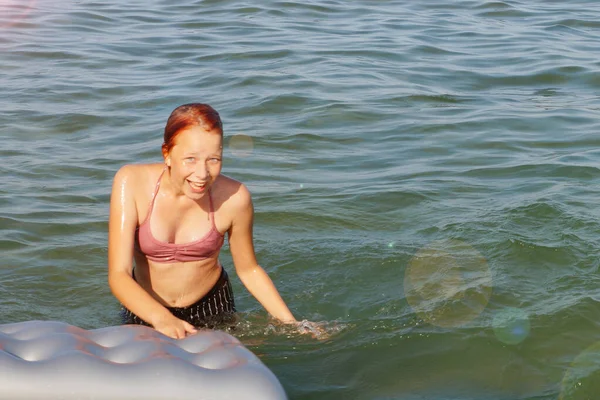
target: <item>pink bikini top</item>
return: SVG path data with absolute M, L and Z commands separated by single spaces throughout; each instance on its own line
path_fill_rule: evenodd
M 191 242 L 179 244 L 164 242 L 157 240 L 152 234 L 150 224 L 150 219 L 155 199 L 159 189 L 163 171 L 159 178 L 153 193 L 146 218 L 139 226 L 136 230 L 135 237 L 135 248 L 147 257 L 151 261 L 162 263 L 167 263 L 197 261 L 206 259 L 214 255 L 220 251 L 224 241 L 224 237 L 216 228 L 214 221 L 214 212 L 212 199 L 210 189 L 208 193 L 209 197 L 210 211 L 209 216 L 211 223 L 211 228 L 204 237 L 198 240 Z

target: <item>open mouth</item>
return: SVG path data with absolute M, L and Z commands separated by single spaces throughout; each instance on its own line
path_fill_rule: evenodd
M 204 192 L 207 186 L 206 182 L 200 183 L 201 182 L 197 182 L 187 181 L 189 185 L 193 192 L 197 193 L 201 193 Z

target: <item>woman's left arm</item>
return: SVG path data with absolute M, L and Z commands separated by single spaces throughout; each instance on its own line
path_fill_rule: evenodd
M 241 185 L 234 197 L 234 210 L 232 224 L 228 232 L 230 250 L 237 274 L 244 285 L 249 291 L 263 306 L 269 314 L 283 322 L 288 323 L 297 322 L 280 295 L 269 276 L 257 262 L 253 244 L 253 227 L 254 211 L 250 193 L 244 185 Z

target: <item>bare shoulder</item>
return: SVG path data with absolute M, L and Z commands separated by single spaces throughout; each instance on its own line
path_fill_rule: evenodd
M 230 177 L 224 175 L 220 175 L 216 183 L 214 193 L 217 203 L 219 204 L 228 210 L 235 211 L 245 210 L 252 205 L 251 191 L 242 183 Z
M 152 181 L 157 179 L 163 168 L 163 164 L 126 164 L 119 168 L 119 169 L 115 174 L 113 181 L 113 187 L 115 188 L 119 187 L 123 190 L 130 192 L 137 192 L 140 190 L 145 190 L 146 188 Z

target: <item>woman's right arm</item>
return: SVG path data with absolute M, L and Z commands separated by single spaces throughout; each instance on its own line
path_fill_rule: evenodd
M 132 277 L 133 263 L 134 236 L 138 220 L 137 209 L 135 201 L 135 186 L 136 182 L 135 167 L 126 165 L 117 172 L 114 178 L 110 202 L 108 245 L 108 281 L 111 291 L 120 303 L 143 320 L 147 322 L 166 335 L 175 338 L 184 338 L 187 332 L 192 333 L 196 332 L 192 326 L 176 318 L 137 283 Z

